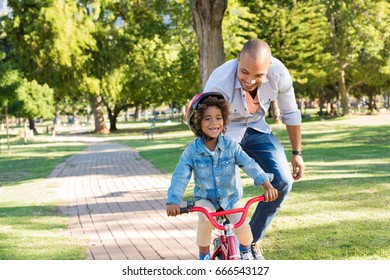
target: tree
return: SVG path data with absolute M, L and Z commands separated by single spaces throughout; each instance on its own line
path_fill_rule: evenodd
M 364 95 L 369 97 L 368 110 L 372 113 L 376 112 L 375 96 L 382 94 L 389 89 L 390 77 L 390 55 L 389 51 L 390 43 L 389 25 L 387 20 L 390 16 L 390 4 L 385 1 L 377 1 L 369 10 L 363 11 L 354 20 L 356 26 L 362 25 L 368 28 L 365 34 L 360 35 L 363 42 L 362 46 L 358 54 L 358 60 L 357 67 L 351 73 L 351 80 L 359 84 L 358 88 L 352 90 L 351 93 L 355 95 Z
M 16 70 L 12 68 L 9 62 L 5 61 L 5 54 L 0 51 L 0 55 L 4 58 L 0 60 L 0 113 L 4 110 L 5 114 L 5 118 L 7 133 L 6 131 L 7 137 L 8 152 L 10 151 L 9 130 L 9 115 L 8 110 L 10 103 L 12 103 L 15 98 L 15 92 L 18 87 L 20 83 L 21 78 L 20 77 L 20 73 Z
M 388 31 L 389 3 L 385 1 L 373 1 L 369 0 L 353 1 L 327 1 L 328 5 L 327 15 L 332 27 L 331 38 L 333 46 L 333 54 L 336 61 L 337 79 L 339 90 L 341 96 L 342 114 L 344 115 L 349 114 L 349 93 L 352 89 L 361 85 L 368 79 L 371 84 L 384 84 L 389 78 L 387 73 L 382 81 L 376 77 L 375 73 L 371 72 L 373 68 L 377 70 L 385 69 L 388 62 L 388 50 L 386 51 L 385 47 L 388 43 L 389 38 Z
M 15 92 L 15 98 L 10 102 L 9 107 L 9 112 L 13 115 L 19 117 L 23 117 L 29 119 L 37 117 L 48 118 L 52 117 L 54 112 L 54 107 L 53 90 L 46 84 L 42 85 L 38 84 L 35 80 L 29 81 L 24 78 L 18 87 Z
M 97 96 L 106 107 L 110 121 L 110 131 L 116 131 L 116 119 L 121 110 L 129 107 L 142 105 L 144 107 L 163 100 L 164 93 L 161 89 L 165 83 L 164 79 L 172 61 L 171 53 L 175 54 L 176 50 L 172 49 L 167 34 L 167 26 L 164 22 L 164 16 L 166 1 L 156 0 L 143 1 L 136 0 L 132 1 L 83 1 L 85 10 L 93 20 L 96 28 L 93 34 L 99 48 L 91 52 L 92 59 L 89 68 L 88 76 L 96 78 L 95 86 L 98 91 Z
M 252 13 L 247 5 L 244 6 L 240 4 L 240 1 L 236 0 L 229 0 L 229 4 L 226 11 L 223 21 L 222 26 L 222 32 L 225 54 L 226 52 L 226 60 L 230 60 L 236 58 L 238 54 L 241 50 L 245 43 L 249 40 L 257 37 L 257 32 L 256 28 L 253 28 L 252 24 L 258 20 L 256 14 Z
M 227 0 L 190 0 L 193 17 L 194 28 L 198 37 L 199 53 L 200 77 L 201 88 L 204 87 L 211 72 L 225 61 L 225 56 L 222 35 L 222 22 L 227 6 Z
M 56 104 L 62 100 L 68 98 L 79 101 L 83 90 L 89 91 L 82 86 L 91 85 L 85 79 L 84 65 L 90 59 L 86 51 L 95 47 L 93 38 L 89 34 L 93 27 L 88 19 L 81 13 L 76 1 L 49 0 L 43 1 L 26 0 L 26 1 L 9 0 L 8 4 L 12 11 L 6 23 L 5 28 L 12 46 L 11 58 L 27 79 L 50 85 L 54 90 Z
M 166 23 L 168 27 L 167 36 L 169 39 L 168 44 L 168 48 L 170 56 L 170 64 L 164 63 L 166 65 L 165 70 L 161 77 L 161 90 L 163 94 L 161 101 L 170 104 L 173 114 L 173 109 L 174 105 L 178 108 L 187 104 L 190 99 L 197 93 L 201 92 L 199 69 L 199 47 L 197 41 L 197 37 L 194 31 L 192 14 L 190 5 L 188 0 L 177 0 L 175 1 L 169 1 L 166 11 Z
M 247 1 L 251 11 L 257 17 L 246 19 L 251 24 L 252 30 L 257 32 L 257 37 L 263 39 L 268 42 L 272 50 L 272 54 L 283 62 L 289 70 L 293 79 L 296 92 L 298 96 L 310 96 L 312 92 L 327 84 L 327 77 L 333 72 L 334 66 L 331 55 L 329 51 L 329 44 L 328 35 L 331 30 L 325 15 L 326 9 L 325 5 L 316 0 L 308 1 L 292 1 L 274 0 L 272 1 Z
M 52 116 L 54 112 L 53 90 L 46 85 L 40 85 L 35 80 L 29 81 L 26 79 L 21 79 L 17 72 L 13 70 L 8 72 L 10 76 L 8 80 L 12 84 L 6 88 L 0 85 L 0 89 L 5 90 L 8 96 L 6 103 L 7 118 L 9 114 L 18 117 L 24 118 L 25 126 L 24 140 L 27 144 L 27 134 L 28 136 L 27 122 L 29 122 L 29 127 L 35 135 L 38 133 L 35 127 L 35 123 L 34 118 L 39 117 L 48 118 Z

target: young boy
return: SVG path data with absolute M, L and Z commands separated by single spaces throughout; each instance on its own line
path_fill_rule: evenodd
M 187 110 L 187 122 L 197 139 L 186 147 L 174 172 L 168 192 L 167 205 L 166 209 L 168 216 L 175 216 L 179 214 L 181 201 L 185 190 L 193 173 L 195 182 L 194 193 L 195 205 L 204 207 L 213 212 L 220 208 L 227 210 L 242 207 L 239 202 L 241 196 L 236 184 L 235 164 L 254 179 L 255 186 L 263 185 L 267 202 L 277 199 L 277 190 L 273 188 L 269 180 L 270 174 L 266 174 L 255 161 L 246 154 L 237 143 L 223 135 L 228 124 L 229 110 L 229 105 L 224 99 L 222 94 L 212 92 L 196 95 L 191 102 Z M 199 213 L 199 218 L 197 236 L 197 244 L 199 248 L 199 259 L 210 259 L 210 251 L 211 235 L 213 227 L 203 213 Z M 240 245 L 241 260 L 252 260 L 251 246 L 253 239 L 249 224 L 246 222 L 239 228 L 235 229 Z M 235 223 L 240 219 L 241 213 L 228 215 L 230 222 Z

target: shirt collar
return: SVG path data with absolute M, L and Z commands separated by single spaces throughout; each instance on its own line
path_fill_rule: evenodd
M 203 142 L 203 140 L 201 137 L 197 137 L 196 142 L 196 153 L 199 154 L 204 154 L 208 153 L 205 151 L 207 151 Z M 218 137 L 217 145 L 215 150 L 218 150 L 223 151 L 225 147 L 224 142 L 224 137 L 221 133 Z

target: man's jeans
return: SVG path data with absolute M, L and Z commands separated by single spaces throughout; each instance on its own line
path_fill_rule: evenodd
M 257 162 L 265 172 L 274 174 L 274 178 L 271 183 L 273 187 L 284 193 L 284 196 L 272 202 L 259 202 L 250 222 L 254 243 L 262 239 L 268 226 L 279 209 L 281 204 L 292 188 L 293 179 L 291 173 L 290 166 L 288 162 L 282 145 L 272 133 L 268 134 L 259 132 L 250 128 L 248 128 L 240 144 L 245 152 Z

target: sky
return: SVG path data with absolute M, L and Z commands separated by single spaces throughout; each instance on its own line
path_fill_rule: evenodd
M 9 9 L 7 6 L 7 0 L 0 0 L 0 15 L 2 15 L 4 13 L 8 13 Z

